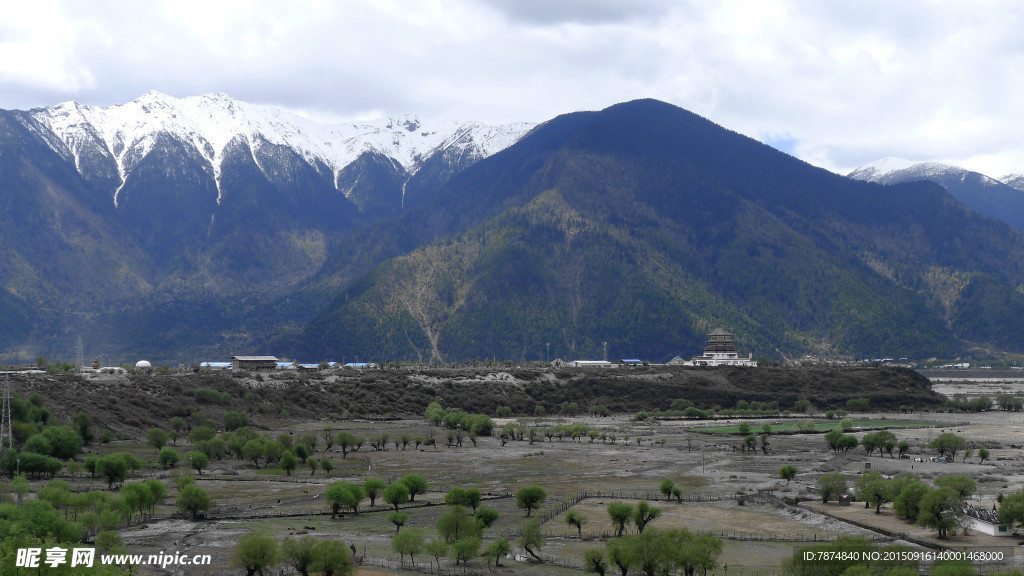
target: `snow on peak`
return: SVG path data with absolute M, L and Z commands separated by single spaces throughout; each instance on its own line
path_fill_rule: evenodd
M 1024 173 L 1010 173 L 999 178 L 999 181 L 1018 190 L 1024 191 Z
M 875 182 L 890 183 L 897 180 L 925 179 L 942 175 L 955 174 L 965 177 L 970 171 L 954 165 L 936 162 L 915 162 L 903 159 L 889 157 L 864 165 L 849 173 L 848 177 L 855 179 Z
M 115 206 L 121 188 L 131 171 L 153 148 L 160 134 L 168 134 L 194 147 L 212 167 L 219 194 L 221 166 L 228 144 L 238 138 L 248 144 L 256 165 L 260 165 L 258 150 L 264 142 L 290 148 L 311 163 L 320 162 L 332 169 L 335 175 L 364 152 L 375 151 L 394 159 L 411 172 L 416 171 L 419 162 L 440 147 L 455 146 L 488 156 L 512 144 L 533 126 L 527 123 L 489 126 L 474 122 L 427 122 L 414 115 L 332 125 L 318 123 L 275 107 L 241 102 L 219 92 L 181 99 L 151 91 L 126 104 L 104 107 L 88 106 L 70 102 L 31 111 L 32 116 L 51 130 L 74 155 L 78 169 L 80 152 L 84 146 L 97 143 L 116 163 L 122 182 L 114 194 Z
M 915 162 L 894 158 L 885 158 L 865 165 L 848 174 L 850 178 L 880 183 L 891 183 L 912 180 L 929 180 L 957 178 L 962 182 L 976 178 L 979 183 L 989 186 L 998 186 L 1004 184 L 1015 186 L 1006 179 L 1013 176 L 1011 174 L 999 180 L 955 165 L 937 162 Z M 1024 179 L 1018 182 L 1024 187 Z
M 916 164 L 914 161 L 893 157 L 886 157 L 859 167 L 848 175 L 851 178 L 863 180 L 873 180 L 900 171 L 904 170 Z

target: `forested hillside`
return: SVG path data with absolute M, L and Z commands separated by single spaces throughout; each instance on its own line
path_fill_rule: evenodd
M 671 105 L 649 100 L 617 105 L 601 112 L 564 115 L 541 126 L 512 147 L 466 170 L 433 198 L 392 221 L 344 241 L 308 290 L 337 293 L 332 304 L 300 333 L 280 338 L 272 345 L 311 357 L 415 358 L 434 362 L 486 358 L 601 357 L 604 341 L 612 358 L 637 356 L 658 361 L 698 352 L 708 331 L 721 324 L 736 333 L 743 350 L 772 358 L 808 354 L 857 358 L 955 356 L 978 344 L 1009 351 L 1024 351 L 1024 340 L 1010 320 L 1024 301 L 1017 289 L 1024 278 L 1024 240 L 1006 225 L 971 213 L 935 184 L 921 182 L 890 186 L 853 181 L 811 166 Z

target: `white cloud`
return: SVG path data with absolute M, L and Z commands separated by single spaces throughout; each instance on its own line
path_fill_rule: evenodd
M 154 88 L 179 97 L 213 91 L 331 119 L 406 113 L 493 121 L 542 120 L 563 112 L 601 108 L 625 100 L 652 96 L 695 111 L 730 129 L 782 146 L 811 162 L 841 172 L 886 155 L 950 161 L 995 175 L 1023 169 L 1024 148 L 1017 135 L 1024 116 L 1016 100 L 1024 85 L 1024 9 L 1012 2 L 942 3 L 923 1 L 838 2 L 738 0 L 687 2 L 592 0 L 545 0 L 303 1 L 299 2 L 178 0 L 155 2 L 47 1 L 8 2 L 0 29 L 0 108 L 28 108 L 70 99 L 104 105 L 128 101 Z

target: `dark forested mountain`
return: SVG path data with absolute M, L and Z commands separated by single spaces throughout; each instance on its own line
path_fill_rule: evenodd
M 851 180 L 811 166 L 676 107 L 645 99 L 599 111 L 561 116 L 535 129 L 513 146 L 463 171 L 429 199 L 396 218 L 343 241 L 305 294 L 336 293 L 336 298 L 303 331 L 278 338 L 273 346 L 311 357 L 462 359 L 561 357 L 600 357 L 606 341 L 609 356 L 663 359 L 698 352 L 709 328 L 724 324 L 736 333 L 743 350 L 770 357 L 810 354 L 855 357 L 956 356 L 977 345 L 993 350 L 1024 351 L 1024 332 L 1014 319 L 1024 306 L 1018 287 L 1024 280 L 1024 237 L 1005 224 L 972 213 L 935 183 L 917 182 L 888 186 Z
M 1006 222 L 1018 230 L 1024 230 L 1024 194 L 1021 183 L 1024 179 L 1019 175 L 1010 174 L 999 180 L 952 165 L 933 162 L 912 162 L 900 159 L 888 158 L 861 167 L 848 174 L 851 178 L 886 184 L 916 181 L 931 181 L 943 186 L 948 192 L 967 207 L 980 214 Z

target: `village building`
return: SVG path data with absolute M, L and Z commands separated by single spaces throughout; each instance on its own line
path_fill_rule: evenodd
M 233 370 L 249 370 L 253 371 L 262 370 L 273 370 L 277 368 L 278 358 L 271 356 L 233 356 L 231 359 Z
M 757 362 L 752 360 L 752 353 L 745 358 L 740 356 L 734 341 L 734 335 L 720 327 L 710 333 L 703 355 L 695 357 L 687 364 L 695 366 L 757 366 Z
M 1001 522 L 995 509 L 990 510 L 978 508 L 968 503 L 963 506 L 964 520 L 964 524 L 967 529 L 972 530 L 992 536 L 1012 536 L 1013 532 L 1011 522 Z

